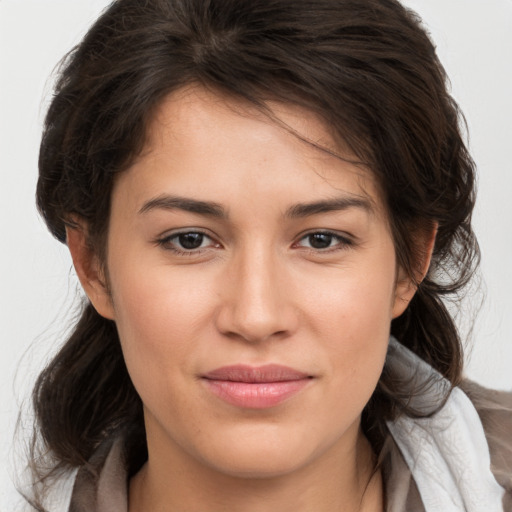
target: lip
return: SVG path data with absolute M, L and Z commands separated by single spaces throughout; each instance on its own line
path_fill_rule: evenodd
M 202 376 L 204 383 L 212 393 L 229 404 L 242 408 L 263 409 L 277 406 L 298 393 L 311 382 L 312 376 L 289 367 L 273 364 L 256 367 L 245 365 L 239 365 L 227 366 L 216 369 Z

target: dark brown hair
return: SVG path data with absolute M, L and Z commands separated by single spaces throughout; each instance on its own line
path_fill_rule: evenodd
M 474 166 L 462 139 L 458 107 L 448 93 L 445 73 L 436 55 L 434 47 L 416 15 L 394 0 L 120 0 L 113 2 L 64 61 L 46 120 L 39 159 L 38 206 L 51 232 L 59 241 L 66 243 L 65 227 L 77 217 L 86 221 L 92 246 L 103 256 L 108 225 L 111 189 L 115 176 L 129 165 L 145 145 L 146 128 L 157 105 L 171 92 L 187 84 L 198 83 L 252 103 L 264 110 L 269 99 L 296 104 L 314 111 L 374 174 L 387 206 L 399 265 L 411 276 L 417 276 L 417 233 L 439 224 L 431 267 L 405 313 L 391 324 L 392 334 L 455 384 L 461 378 L 462 352 L 457 329 L 442 299 L 459 291 L 468 281 L 478 260 L 478 249 L 470 224 L 474 200 Z M 70 338 L 37 380 L 33 398 L 42 446 L 53 458 L 49 473 L 38 472 L 43 481 L 53 471 L 81 466 L 108 435 L 127 426 L 131 428 L 129 462 L 133 473 L 146 457 L 141 401 L 131 384 L 123 359 L 114 322 L 101 318 L 88 302 Z M 400 404 L 405 390 L 386 369 L 365 413 L 363 426 L 377 450 L 385 437 L 385 421 L 400 413 L 416 414 Z

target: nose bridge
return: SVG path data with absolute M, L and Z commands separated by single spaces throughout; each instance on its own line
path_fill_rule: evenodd
M 286 279 L 283 271 L 281 259 L 268 241 L 263 240 L 259 242 L 254 241 L 239 252 L 229 266 L 225 282 L 225 294 L 219 317 L 219 328 L 225 333 L 239 336 L 248 341 L 262 341 L 274 335 L 284 336 L 294 330 L 296 321 L 292 304 L 292 299 L 286 289 Z

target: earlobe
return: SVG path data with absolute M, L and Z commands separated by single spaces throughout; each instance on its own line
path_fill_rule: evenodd
M 75 269 L 78 277 L 84 290 L 93 306 L 100 315 L 109 319 L 114 320 L 114 312 L 111 297 L 99 259 L 96 253 L 91 247 L 87 240 L 87 228 L 84 222 L 76 222 L 74 227 L 70 226 L 66 227 L 66 234 L 67 244 L 70 251 Z
M 417 265 L 414 277 L 407 275 L 403 268 L 399 268 L 398 272 L 392 316 L 393 319 L 398 317 L 405 311 L 416 292 L 419 285 L 426 276 L 429 269 L 435 244 L 438 227 L 438 223 L 435 223 L 430 229 L 424 230 L 415 237 Z

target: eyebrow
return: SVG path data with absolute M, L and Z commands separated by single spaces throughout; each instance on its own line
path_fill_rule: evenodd
M 222 219 L 227 219 L 228 215 L 227 210 L 219 203 L 169 195 L 162 195 L 146 201 L 139 211 L 141 215 L 156 209 L 171 210 L 179 209 L 185 211 L 205 216 Z M 362 197 L 348 195 L 331 199 L 317 201 L 309 203 L 298 203 L 288 208 L 285 213 L 285 217 L 292 218 L 302 218 L 319 214 L 345 210 L 352 208 L 357 208 L 365 211 L 370 214 L 374 213 L 374 208 L 369 200 Z
M 356 208 L 364 210 L 369 214 L 375 213 L 371 201 L 363 197 L 347 195 L 340 197 L 308 203 L 300 203 L 292 206 L 285 211 L 285 216 L 291 218 L 301 218 L 319 214 L 345 210 L 352 208 Z
M 197 200 L 189 198 L 167 195 L 162 195 L 145 202 L 139 211 L 139 214 L 143 214 L 156 209 L 172 210 L 177 209 L 206 216 L 225 219 L 228 217 L 227 212 L 220 204 L 214 202 Z

